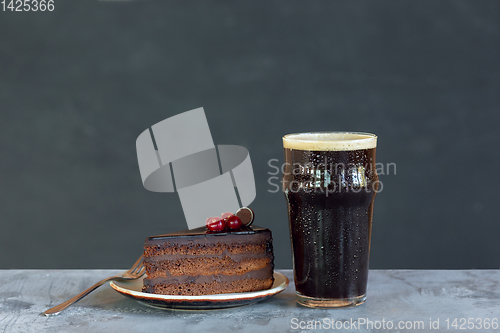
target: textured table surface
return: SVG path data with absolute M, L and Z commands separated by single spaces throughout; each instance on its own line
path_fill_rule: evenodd
M 452 331 L 467 331 L 468 325 L 476 332 L 499 332 L 498 323 L 500 316 L 500 270 L 370 270 L 367 303 L 354 308 L 326 310 L 301 307 L 295 303 L 291 270 L 279 270 L 291 280 L 290 286 L 283 292 L 270 299 L 251 305 L 232 309 L 195 311 L 165 310 L 145 306 L 116 292 L 107 285 L 101 287 L 78 303 L 56 316 L 50 317 L 40 316 L 41 312 L 70 298 L 102 278 L 120 272 L 115 270 L 0 270 L 0 332 L 236 332 L 296 332 L 316 330 L 330 330 L 350 332 L 392 332 L 413 331 L 419 327 L 421 332 Z

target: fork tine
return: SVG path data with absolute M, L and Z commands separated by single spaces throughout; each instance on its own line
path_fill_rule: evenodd
M 136 261 L 132 267 L 128 272 L 132 273 L 142 266 L 143 266 L 143 264 L 144 258 L 142 254 L 137 261 Z
M 145 269 L 145 267 L 143 263 L 141 263 L 141 265 L 135 269 L 132 273 L 133 274 L 138 274 L 142 271 L 141 270 Z
M 143 275 L 145 272 L 146 268 L 147 267 L 143 266 L 139 269 L 140 270 L 136 272 L 136 274 L 141 275 Z

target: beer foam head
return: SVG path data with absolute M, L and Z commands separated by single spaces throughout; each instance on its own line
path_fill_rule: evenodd
M 288 134 L 283 137 L 283 142 L 284 148 L 300 150 L 319 151 L 343 151 L 367 149 L 375 148 L 377 143 L 377 136 L 369 133 L 349 132 L 312 132 L 310 133 L 306 133 Z

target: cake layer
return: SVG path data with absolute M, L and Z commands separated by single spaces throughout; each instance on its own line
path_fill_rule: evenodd
M 221 282 L 217 281 L 209 282 L 201 282 L 182 284 L 158 284 L 145 286 L 144 292 L 167 295 L 182 295 L 189 296 L 204 295 L 228 293 L 247 292 L 270 289 L 275 281 L 271 278 L 263 280 L 257 279 L 247 279 L 237 280 L 230 282 Z
M 181 256 L 218 255 L 224 256 L 227 255 L 232 255 L 245 254 L 249 252 L 260 253 L 264 253 L 268 251 L 266 240 L 259 237 L 250 239 L 244 242 L 233 241 L 230 243 L 224 243 L 219 240 L 215 243 L 202 243 L 200 239 L 193 238 L 184 244 L 179 244 L 172 240 L 160 243 L 155 242 L 152 244 L 148 242 L 145 244 L 144 254 L 146 258 L 160 256 Z
M 232 257 L 226 257 L 222 258 L 205 256 L 196 258 L 180 258 L 176 260 L 153 261 L 146 265 L 146 273 L 149 278 L 153 279 L 159 276 L 166 276 L 167 274 L 172 276 L 191 275 L 240 275 L 254 270 L 258 270 L 267 267 L 271 262 L 272 258 L 263 253 L 264 257 L 256 258 L 249 257 L 236 260 Z
M 177 254 L 173 255 L 165 254 L 148 257 L 148 261 L 154 264 L 156 262 L 181 259 L 198 258 L 202 255 L 207 258 L 221 258 L 230 257 L 236 260 L 242 260 L 246 258 L 252 258 L 257 259 L 266 257 L 270 254 L 266 251 L 252 251 L 252 253 L 244 252 L 236 254 L 232 254 L 230 251 L 225 251 L 220 254 L 212 255 L 208 253 L 196 254 Z M 261 247 L 264 248 L 265 246 Z
M 231 282 L 246 279 L 258 279 L 262 280 L 271 277 L 272 275 L 273 268 L 269 266 L 257 270 L 251 271 L 243 274 L 237 275 L 221 275 L 217 274 L 209 275 L 193 275 L 173 276 L 166 273 L 164 276 L 153 278 L 146 277 L 144 282 L 149 285 L 164 284 L 175 284 L 196 283 L 223 282 Z

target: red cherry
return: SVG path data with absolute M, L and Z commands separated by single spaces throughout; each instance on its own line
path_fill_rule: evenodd
M 242 225 L 241 219 L 237 216 L 236 215 L 232 215 L 228 217 L 226 221 L 226 225 L 231 229 L 237 229 L 241 227 Z
M 226 224 L 224 219 L 220 217 L 211 217 L 207 219 L 206 223 L 206 227 L 211 231 L 221 231 L 225 229 L 225 224 Z
M 227 212 L 222 214 L 221 213 L 221 217 L 224 219 L 226 219 L 231 216 L 235 214 L 229 213 L 231 212 Z

